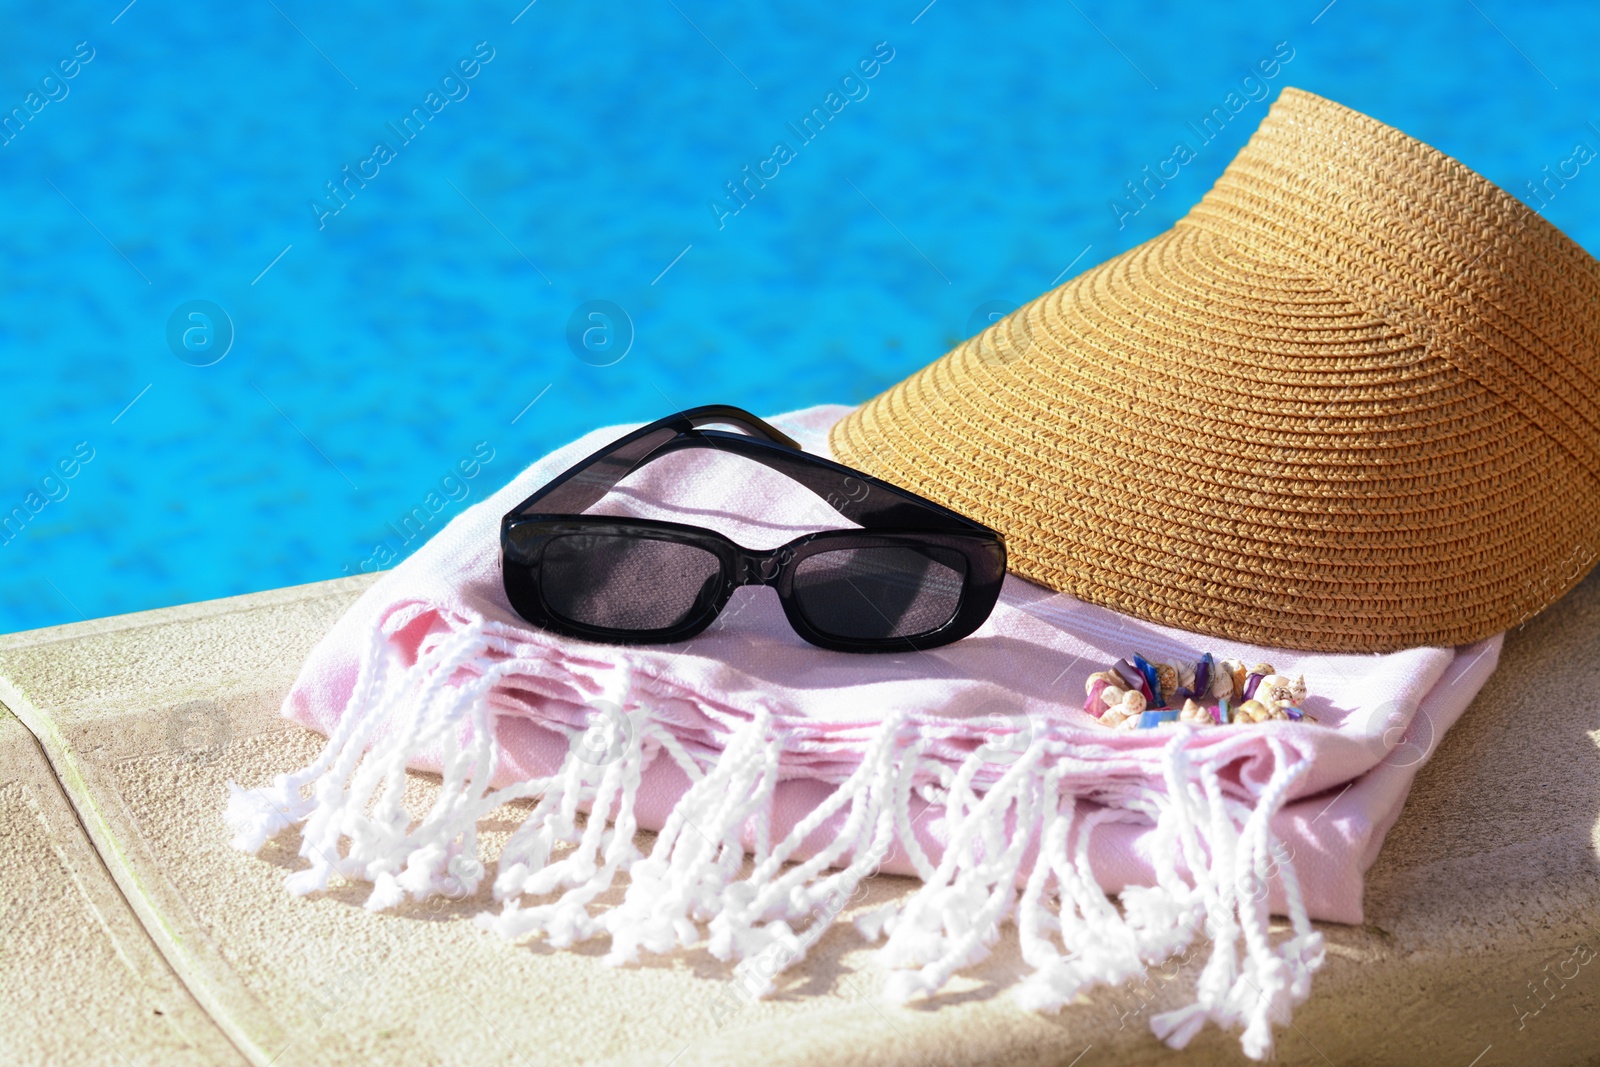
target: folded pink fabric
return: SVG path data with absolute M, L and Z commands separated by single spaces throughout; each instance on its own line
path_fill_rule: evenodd
M 1013 924 L 1032 973 L 1016 992 L 1028 1007 L 1054 1011 L 1090 984 L 1121 982 L 1203 938 L 1213 947 L 1191 1006 L 1153 1018 L 1156 1035 L 1181 1048 L 1206 1020 L 1239 1027 L 1249 1056 L 1270 1055 L 1272 1025 L 1305 997 L 1323 952 L 1310 918 L 1360 923 L 1362 882 L 1421 765 L 1497 665 L 1501 636 L 1460 648 L 1418 648 L 1386 655 L 1333 655 L 1249 646 L 1152 625 L 1010 577 L 991 619 L 970 638 L 933 651 L 890 656 L 826 652 L 799 639 L 767 589 L 741 588 L 712 628 L 684 645 L 619 647 L 586 643 L 533 629 L 508 607 L 497 567 L 499 517 L 544 482 L 629 428 L 601 429 L 534 464 L 492 497 L 466 510 L 412 557 L 373 585 L 314 650 L 284 705 L 285 714 L 331 738 L 317 762 L 262 789 L 235 789 L 227 818 L 247 851 L 297 822 L 310 868 L 289 878 L 292 892 L 320 890 L 335 873 L 375 883 L 368 907 L 476 888 L 486 873 L 476 837 L 476 820 L 511 800 L 539 800 L 499 855 L 487 926 L 510 938 L 539 935 L 556 945 L 609 936 L 613 963 L 703 942 L 764 990 L 817 939 L 873 870 L 912 875 L 924 883 L 907 901 L 856 922 L 898 970 L 885 993 L 898 1000 L 931 990 L 987 953 L 1004 924 Z M 1112 731 L 1082 711 L 1087 676 L 1137 652 L 1154 661 L 1196 660 L 1204 651 L 1306 677 L 1311 722 Z M 593 511 L 709 525 L 755 548 L 843 522 L 818 499 L 767 469 L 707 450 L 684 450 L 639 470 Z M 826 405 L 772 420 L 810 451 L 826 455 L 826 430 L 849 409 Z M 401 803 L 406 766 L 442 773 L 438 802 L 419 816 Z M 626 876 L 623 903 L 602 910 L 593 899 Z M 646 856 L 633 846 L 635 828 L 660 831 Z M 1268 934 L 1269 912 L 1289 917 L 1288 935 Z M 593 807 L 615 821 L 577 818 Z

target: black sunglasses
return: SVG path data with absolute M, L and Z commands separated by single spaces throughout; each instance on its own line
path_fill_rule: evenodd
M 815 645 L 840 651 L 889 652 L 931 648 L 966 637 L 985 621 L 997 601 L 1006 569 L 1003 535 L 945 507 L 869 475 L 805 452 L 787 436 L 742 409 L 715 404 L 686 410 L 637 429 L 567 470 L 502 517 L 501 564 L 504 587 L 512 607 L 528 622 L 557 633 L 596 641 L 633 644 L 683 641 L 706 629 L 740 585 L 773 586 L 796 633 Z M 751 550 L 709 529 L 665 521 L 581 515 L 628 474 L 661 456 L 692 447 L 709 447 L 761 463 L 805 487 L 862 528 L 809 533 L 773 550 Z M 744 433 L 700 429 L 709 424 L 732 425 Z

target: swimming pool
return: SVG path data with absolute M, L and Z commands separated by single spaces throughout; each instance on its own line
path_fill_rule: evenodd
M 13 10 L 0 46 L 0 187 L 4 225 L 0 342 L 4 387 L 0 632 L 333 577 L 393 564 L 450 517 L 544 452 L 594 427 L 706 402 L 734 402 L 764 415 L 812 403 L 862 401 L 1050 285 L 1164 231 L 1204 192 L 1287 83 L 1329 96 L 1425 139 L 1526 200 L 1592 251 L 1600 252 L 1600 171 L 1577 146 L 1600 152 L 1600 65 L 1593 63 L 1594 6 L 1483 1 L 1407 6 L 1360 0 L 1169 10 L 1162 4 L 979 5 L 966 2 L 744 8 L 678 0 L 611 6 L 543 0 L 447 7 L 248 0 L 231 11 L 69 3 Z

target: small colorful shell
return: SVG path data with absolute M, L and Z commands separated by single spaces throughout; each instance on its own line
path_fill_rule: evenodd
M 1133 658 L 1134 666 L 1140 673 L 1145 682 L 1144 693 L 1149 703 L 1153 706 L 1159 706 L 1162 702 L 1162 688 L 1159 676 L 1156 670 L 1156 665 L 1136 652 Z
M 1235 714 L 1236 720 L 1240 722 L 1259 722 L 1266 721 L 1269 717 L 1268 709 L 1261 702 L 1251 699 L 1247 699 L 1237 707 Z
M 1264 677 L 1255 694 L 1258 698 L 1264 695 L 1269 699 L 1280 704 L 1295 704 L 1297 700 L 1293 690 L 1293 684 L 1290 679 L 1282 675 L 1275 674 Z
M 1194 679 L 1190 687 L 1196 696 L 1205 697 L 1211 695 L 1211 689 L 1214 673 L 1214 659 L 1211 653 L 1206 653 L 1196 665 Z
M 1085 686 L 1086 695 L 1090 693 L 1097 682 L 1103 682 L 1107 685 L 1114 685 L 1120 688 L 1125 688 L 1117 675 L 1113 671 L 1103 670 L 1090 675 L 1086 681 Z
M 1170 664 L 1162 663 L 1154 665 L 1159 686 L 1162 704 L 1171 704 L 1179 684 L 1179 676 L 1177 668 Z
M 1115 670 L 1127 680 L 1126 688 L 1139 690 L 1145 698 L 1148 704 L 1156 699 L 1154 692 L 1150 689 L 1150 680 L 1131 660 L 1123 659 L 1117 664 Z
M 1212 698 L 1220 700 L 1233 700 L 1234 685 L 1232 667 L 1225 661 L 1218 661 L 1215 666 L 1210 679 L 1209 693 Z
M 1261 705 L 1262 710 L 1260 721 L 1282 720 L 1288 718 L 1287 714 L 1283 709 L 1283 705 L 1271 700 L 1257 697 L 1253 702 Z

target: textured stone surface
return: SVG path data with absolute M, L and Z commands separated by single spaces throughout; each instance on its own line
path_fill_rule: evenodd
M 487 899 L 433 902 L 376 916 L 363 910 L 364 885 L 295 900 L 282 890 L 282 876 L 303 864 L 288 833 L 255 858 L 230 849 L 220 818 L 228 778 L 255 785 L 310 758 L 322 740 L 275 715 L 303 655 L 366 584 L 345 580 L 0 638 L 0 697 L 36 734 L 79 818 L 45 823 L 19 813 L 25 789 L 0 775 L 7 924 L 20 896 L 52 901 L 44 938 L 75 928 L 74 970 L 43 965 L 6 945 L 0 961 L 6 1008 L 17 1002 L 42 1035 L 6 1061 L 100 1062 L 106 1042 L 60 1012 L 85 987 L 109 991 L 122 979 L 115 938 L 90 933 L 70 872 L 30 856 L 92 842 L 149 936 L 125 929 L 157 972 L 182 978 L 166 987 L 213 1044 L 180 1029 L 206 1062 L 229 1062 L 221 1032 L 253 1063 L 404 1063 L 779 1064 L 850 1062 L 865 1065 L 1139 1063 L 1180 1059 L 1148 1035 L 1148 1015 L 1181 1003 L 1199 963 L 1140 989 L 1102 990 L 1054 1018 L 1019 1012 L 1005 994 L 1021 967 L 1009 933 L 991 959 L 933 1001 L 896 1009 L 877 1000 L 883 976 L 850 929 L 834 929 L 770 1001 L 746 1003 L 723 965 L 702 951 L 649 960 L 642 968 L 608 969 L 598 943 L 567 951 L 501 944 L 466 921 Z M 1278 1029 L 1278 1060 L 1288 1063 L 1600 1063 L 1600 958 L 1579 966 L 1576 946 L 1600 947 L 1600 579 L 1596 575 L 1507 639 L 1500 668 L 1418 777 L 1411 799 L 1371 872 L 1365 928 L 1326 926 L 1330 959 L 1292 1026 Z M 101 1029 L 146 1062 L 184 1062 L 182 1040 L 166 1047 L 97 995 Z M 1184 1062 L 1241 1062 L 1235 1035 L 1205 1031 L 1182 1057 Z M 907 893 L 910 881 L 878 878 L 861 908 Z M 484 834 L 491 848 L 517 821 L 510 810 Z M 420 802 L 434 785 L 418 774 L 410 786 Z M 195 1001 L 217 1021 L 208 1032 Z
M 34 737 L 17 719 L 0 709 L 0 1063 L 163 1064 L 245 1064 L 242 1058 L 174 975 L 116 887 L 86 836 Z

